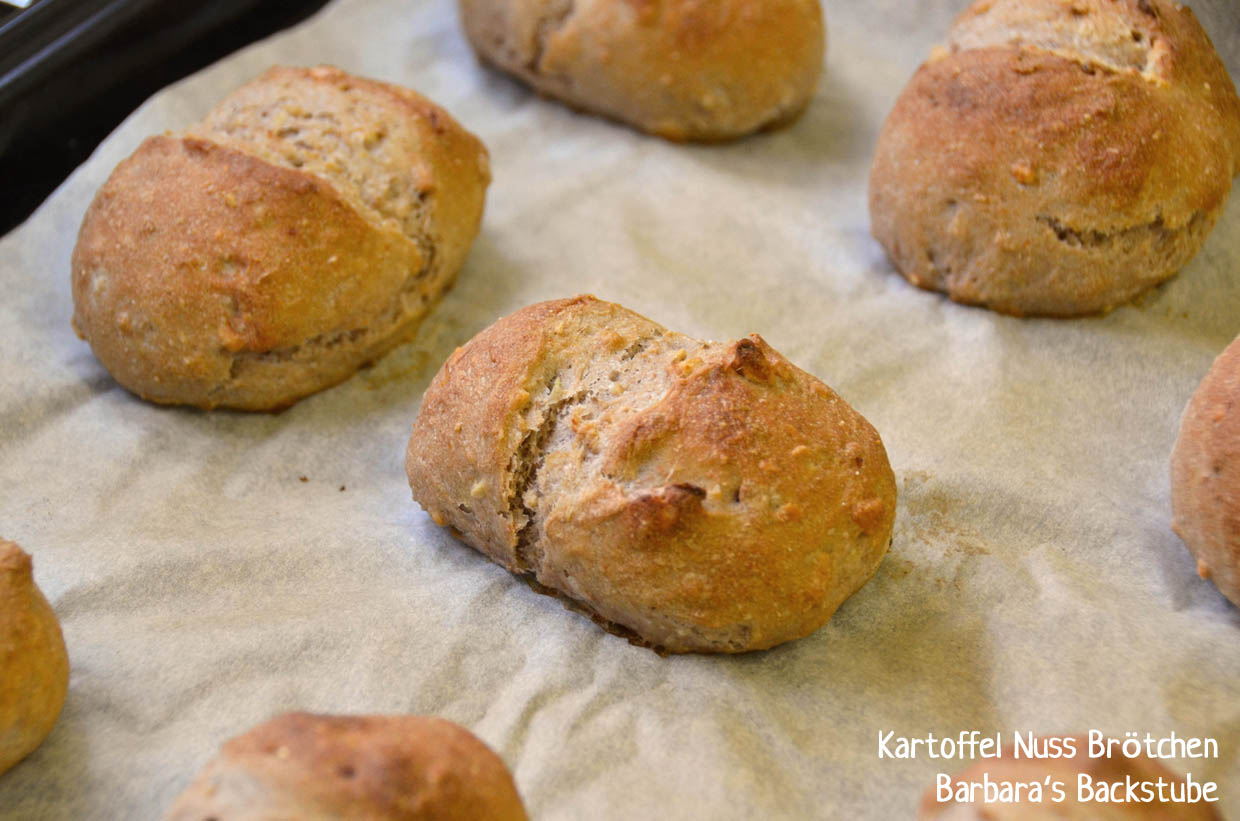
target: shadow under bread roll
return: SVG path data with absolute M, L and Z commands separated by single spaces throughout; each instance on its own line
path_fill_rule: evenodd
M 438 524 L 451 526 L 469 545 L 623 637 L 667 652 L 741 652 L 767 648 L 814 632 L 875 573 L 891 541 L 897 491 L 883 444 L 874 428 L 822 382 L 791 364 L 756 335 L 733 342 L 705 342 L 668 330 L 621 306 L 584 296 L 532 305 L 494 323 L 450 356 L 427 390 L 408 446 L 406 465 L 413 496 Z
M 339 382 L 409 338 L 458 273 L 479 226 L 490 175 L 487 149 L 440 107 L 411 91 L 324 67 L 309 69 L 276 67 L 226 98 L 200 123 L 183 133 L 151 137 L 113 171 L 86 213 L 73 257 L 74 326 L 118 383 L 144 398 L 160 403 L 275 411 Z

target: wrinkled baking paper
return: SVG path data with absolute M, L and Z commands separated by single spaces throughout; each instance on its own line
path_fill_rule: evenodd
M 827 68 L 812 106 L 792 128 L 719 147 L 677 146 L 564 108 L 477 64 L 462 35 L 451 0 L 340 0 L 298 28 L 251 47 L 157 95 L 123 125 L 27 223 L 0 241 L 0 532 L 34 554 L 36 578 L 61 618 L 73 669 L 67 705 L 52 735 L 35 754 L 0 779 L 0 816 L 27 819 L 157 818 L 224 740 L 281 711 L 435 714 L 469 726 L 507 761 L 536 819 L 908 818 L 937 772 L 960 770 L 967 762 L 878 759 L 878 734 L 1144 732 L 1217 738 L 1219 758 L 1168 763 L 1221 785 L 1223 814 L 1240 818 L 1240 612 L 1195 575 L 1192 558 L 1169 529 L 1168 459 L 1184 404 L 1215 356 L 1240 330 L 1240 195 L 1233 199 L 1199 256 L 1171 283 L 1102 319 L 1025 321 L 956 305 L 901 280 L 869 233 L 865 189 L 876 133 L 899 91 L 965 0 L 830 2 Z M 450 352 L 495 319 L 532 302 L 586 292 L 619 302 L 679 331 L 717 340 L 755 333 L 837 390 L 881 431 L 901 495 L 893 548 L 875 578 L 813 636 L 762 654 L 663 658 L 601 631 L 439 530 L 409 497 L 402 453 L 425 386 Z M 272 64 L 326 64 L 413 87 L 442 104 L 488 144 L 495 169 L 483 227 L 457 285 L 412 342 L 349 381 L 276 416 L 170 409 L 143 403 L 116 385 L 70 328 L 69 258 L 84 210 L 109 171 L 147 135 L 193 123 L 221 97 Z M 1219 0 L 1195 5 L 1235 75 L 1240 67 L 1240 6 Z

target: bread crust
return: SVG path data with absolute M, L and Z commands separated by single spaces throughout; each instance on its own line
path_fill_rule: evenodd
M 369 821 L 453 821 L 471 819 L 494 821 L 524 821 L 526 815 L 511 776 L 501 759 L 470 732 L 447 720 L 418 716 L 327 716 L 288 712 L 224 743 L 219 753 L 175 802 L 165 817 L 170 821 L 199 821 L 210 816 L 225 821 L 238 821 L 279 818 L 318 819 L 365 819 Z
M 440 109 L 414 93 L 328 69 L 275 68 L 226 99 L 200 126 L 185 134 L 150 137 L 112 173 L 87 211 L 73 256 L 74 327 L 117 381 L 142 397 L 159 403 L 274 411 L 340 381 L 413 335 L 420 321 L 455 278 L 479 225 L 489 173 L 486 148 Z M 335 118 L 325 131 L 345 147 L 326 147 L 274 136 L 323 116 Z M 266 101 L 268 120 L 250 124 L 254 134 L 238 133 L 236 109 L 246 104 L 245 115 Z M 349 178 L 349 160 L 388 186 L 377 195 Z M 348 140 L 379 126 L 387 145 L 358 148 L 350 158 Z M 350 121 L 340 107 L 354 97 L 363 99 L 371 111 Z M 275 123 L 297 99 L 314 99 L 289 125 Z M 405 213 L 384 210 L 384 197 L 409 199 Z M 386 114 L 393 124 L 383 127 L 370 122 Z
M 36 749 L 50 733 L 62 709 L 68 689 L 69 664 L 60 624 L 48 602 L 32 579 L 32 559 L 15 543 L 0 538 L 0 774 L 4 773 Z
M 954 300 L 1017 315 L 1071 316 L 1107 311 L 1175 274 L 1199 249 L 1221 213 L 1240 164 L 1240 102 L 1226 70 L 1190 9 L 1162 0 L 1085 0 L 1070 5 L 1049 0 L 976 2 L 954 24 L 948 45 L 920 68 L 900 96 L 881 132 L 869 182 L 872 230 L 902 274 L 918 287 L 945 292 Z
M 1077 781 L 1079 774 L 1089 775 L 1091 782 L 1124 783 L 1128 778 L 1138 782 L 1159 780 L 1182 782 L 1183 778 L 1170 771 L 1159 762 L 1142 755 L 1132 758 L 1122 756 L 1090 758 L 1088 735 L 1071 736 L 1076 755 L 1054 758 L 1015 758 L 1013 746 L 1006 747 L 1000 758 L 979 760 L 954 777 L 953 782 L 981 782 L 984 773 L 993 781 L 1044 784 L 1042 802 L 977 803 L 937 802 L 934 787 L 924 794 L 918 810 L 918 821 L 1032 821 L 1049 818 L 1077 821 L 1215 821 L 1221 816 L 1206 802 L 1190 803 L 1082 803 L 1077 800 Z M 1064 783 L 1066 795 L 1064 802 L 1055 802 L 1047 785 L 1051 779 Z M 1043 740 L 1038 749 L 1049 749 Z
M 523 80 L 538 91 L 580 109 L 619 120 L 640 129 L 676 141 L 723 141 L 791 121 L 808 105 L 821 74 L 825 47 L 825 25 L 819 0 L 459 0 L 461 19 L 468 38 L 481 59 Z
M 1212 582 L 1227 599 L 1240 608 L 1240 341 L 1238 337 L 1219 355 L 1186 406 L 1171 459 L 1172 527 L 1198 561 L 1198 574 Z
M 789 363 L 757 336 L 728 343 L 705 343 L 670 331 L 618 305 L 581 297 L 529 306 L 495 323 L 449 357 L 425 395 L 408 447 L 406 464 L 413 495 L 439 524 L 452 526 L 468 544 L 638 643 L 669 652 L 739 652 L 762 649 L 811 633 L 874 574 L 890 542 L 896 504 L 895 480 L 877 432 L 829 388 Z

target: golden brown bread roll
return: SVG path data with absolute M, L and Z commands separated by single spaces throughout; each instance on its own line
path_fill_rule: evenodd
M 1168 0 L 979 0 L 959 17 L 949 35 L 949 45 L 921 67 L 902 93 L 881 132 L 869 181 L 872 232 L 887 250 L 897 269 L 913 284 L 1005 313 L 1068 316 L 1108 310 L 1171 276 L 1197 252 L 1224 208 L 1234 175 L 1240 171 L 1240 101 L 1226 69 L 1190 9 Z
M 524 821 L 526 815 L 512 779 L 502 760 L 470 732 L 450 721 L 418 716 L 325 716 L 291 712 L 274 718 L 227 742 L 168 811 L 167 821 L 268 821 L 272 819 L 386 821 Z
M 1209 580 L 1233 603 L 1240 607 L 1240 341 L 1239 337 L 1220 354 L 1187 405 L 1171 458 L 1172 527 L 1196 558 L 1200 575 Z
M 891 539 L 897 491 L 884 447 L 872 426 L 820 381 L 792 365 L 757 336 L 728 343 L 704 342 L 668 330 L 622 307 L 586 296 L 531 305 L 493 324 L 451 355 L 427 390 L 409 443 L 406 464 L 413 495 L 439 524 L 452 526 L 468 544 L 622 636 L 670 652 L 738 652 L 767 648 L 815 631 L 875 573 Z
M 407 339 L 456 276 L 479 225 L 490 170 L 486 148 L 439 107 L 411 91 L 322 67 L 313 69 L 274 68 L 222 101 L 201 123 L 182 134 L 151 137 L 113 172 L 86 213 L 73 258 L 74 326 L 116 380 L 144 398 L 162 403 L 261 410 L 276 410 L 338 382 Z
M 51 607 L 33 580 L 31 558 L 14 543 L 0 538 L 0 775 L 8 770 L 38 747 L 51 731 L 61 711 L 66 697 L 69 677 L 68 659 L 60 625 Z
M 459 0 L 462 23 L 472 45 L 483 59 L 519 78 L 544 94 L 672 140 L 726 140 L 792 120 L 807 106 L 822 71 L 826 26 L 817 0 L 501 0 Z
M 1156 761 L 1142 755 L 1132 758 L 1117 754 L 1110 757 L 1091 758 L 1088 736 L 1072 736 L 1070 740 L 1074 754 L 1053 758 L 1014 758 L 1012 746 L 1005 749 L 1001 758 L 979 760 L 952 778 L 952 788 L 961 783 L 982 783 L 984 776 L 993 782 L 1038 783 L 1042 789 L 1040 801 L 1028 801 L 1028 790 L 1022 793 L 1022 800 L 1009 803 L 938 801 L 937 784 L 924 794 L 918 813 L 918 821 L 1035 821 L 1057 819 L 1068 821 L 1216 821 L 1220 817 L 1209 803 L 1162 801 L 1119 803 L 1097 800 L 1100 783 L 1150 783 L 1156 800 L 1159 780 L 1176 783 L 1175 791 L 1164 787 L 1164 797 L 1183 796 L 1183 779 Z M 1062 784 L 1064 799 L 1056 803 L 1050 785 L 1053 781 Z M 1079 782 L 1082 775 L 1089 777 L 1083 802 Z M 1126 790 L 1120 789 L 1120 797 L 1126 797 Z M 1047 742 L 1039 742 L 1045 751 Z M 1061 743 L 1058 750 L 1067 750 Z

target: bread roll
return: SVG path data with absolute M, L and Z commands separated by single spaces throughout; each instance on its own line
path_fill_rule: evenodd
M 1240 341 L 1239 337 L 1229 345 L 1213 364 L 1185 409 L 1171 459 L 1172 526 L 1196 558 L 1199 575 L 1210 580 L 1235 605 L 1240 606 Z
M 825 40 L 824 20 L 817 0 L 574 0 L 460 0 L 461 19 L 468 38 L 482 59 L 515 76 L 542 93 L 587 111 L 602 114 L 671 140 L 713 141 L 730 139 L 793 120 L 809 103 L 822 69 Z
M 1015 758 L 1011 746 L 1004 751 L 1002 758 L 979 760 L 953 778 L 953 785 L 962 782 L 980 783 L 985 773 L 991 781 L 1037 783 L 1043 788 L 1041 802 L 1024 800 L 1010 803 L 937 802 L 936 788 L 929 789 L 923 797 L 918 814 L 919 821 L 1034 821 L 1055 819 L 1062 821 L 1215 821 L 1220 817 L 1209 803 L 1113 803 L 1079 800 L 1078 779 L 1082 773 L 1089 777 L 1090 794 L 1097 794 L 1099 782 L 1124 784 L 1128 778 L 1135 782 L 1184 782 L 1181 778 L 1157 762 L 1143 755 L 1133 758 L 1121 756 L 1089 758 L 1088 736 L 1071 737 L 1076 755 L 1058 758 Z M 1056 803 L 1047 780 L 1063 784 L 1064 801 Z
M 466 729 L 445 720 L 415 716 L 326 716 L 291 713 L 279 716 L 227 742 L 168 811 L 167 821 L 266 821 L 270 819 L 400 821 L 524 821 L 526 815 L 512 779 L 502 760 Z
M 1017 315 L 1071 316 L 1109 310 L 1175 274 L 1199 249 L 1225 206 L 1233 175 L 1240 171 L 1240 102 L 1227 71 L 1190 9 L 1166 0 L 978 0 L 954 23 L 947 46 L 920 68 L 901 95 L 880 134 L 870 180 L 871 228 L 901 273 L 916 286 L 945 292 L 954 300 Z
M 766 648 L 814 632 L 874 574 L 891 540 L 896 498 L 895 481 L 880 439 L 870 424 L 820 381 L 790 364 L 756 335 L 730 343 L 704 342 L 670 331 L 618 305 L 581 297 L 529 306 L 493 324 L 451 355 L 427 390 L 409 443 L 406 464 L 413 495 L 439 524 L 452 526 L 469 545 L 622 636 L 668 652 L 739 652 Z
M 0 539 L 0 774 L 7 771 L 38 747 L 51 731 L 61 711 L 66 697 L 69 677 L 69 665 L 60 624 L 46 599 L 33 581 L 31 558 L 15 543 Z
M 118 382 L 146 399 L 162 403 L 275 411 L 342 380 L 413 335 L 420 321 L 454 279 L 479 226 L 489 174 L 488 155 L 482 144 L 433 103 L 406 89 L 351 76 L 332 68 L 274 68 L 228 97 L 199 124 L 182 134 L 151 137 L 111 174 L 85 216 L 73 258 L 74 326 Z

